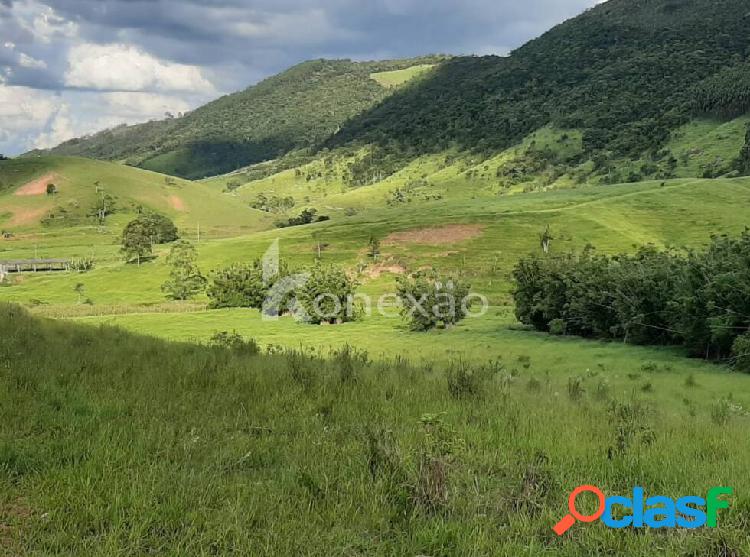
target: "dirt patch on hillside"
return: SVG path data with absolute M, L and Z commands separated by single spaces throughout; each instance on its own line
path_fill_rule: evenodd
M 29 209 L 15 209 L 13 212 L 13 216 L 9 223 L 10 226 L 19 226 L 38 223 L 46 214 L 50 208 L 46 206 L 44 207 Z
M 170 205 L 173 209 L 177 211 L 182 212 L 186 211 L 186 206 L 182 198 L 176 195 L 171 195 L 168 200 Z
M 481 225 L 467 225 L 456 224 L 439 227 L 435 227 L 416 229 L 400 232 L 393 233 L 384 239 L 384 244 L 416 244 L 437 245 L 452 244 L 470 240 L 479 237 L 483 234 L 484 227 Z
M 377 279 L 382 275 L 387 273 L 397 275 L 402 275 L 407 273 L 407 269 L 400 265 L 392 263 L 381 263 L 368 268 L 364 271 L 366 276 L 371 279 Z
M 17 189 L 14 193 L 15 196 L 32 196 L 45 195 L 48 184 L 52 183 L 59 187 L 57 183 L 59 176 L 53 173 L 50 173 L 26 184 Z

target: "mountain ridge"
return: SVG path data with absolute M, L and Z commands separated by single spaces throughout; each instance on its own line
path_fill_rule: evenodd
M 109 129 L 87 137 L 72 139 L 52 149 L 28 153 L 88 157 L 121 162 L 147 169 L 192 179 L 223 173 L 245 166 L 275 158 L 296 150 L 313 146 L 332 134 L 349 118 L 375 104 L 396 90 L 378 83 L 371 75 L 380 72 L 403 70 L 412 66 L 440 63 L 446 57 L 436 55 L 409 59 L 366 62 L 354 62 L 350 60 L 313 60 L 301 63 L 245 89 L 216 99 L 180 117 Z
M 357 174 L 383 179 L 420 157 L 455 149 L 486 158 L 499 154 L 545 126 L 582 133 L 583 148 L 576 158 L 565 162 L 570 166 L 590 164 L 585 177 L 606 177 L 611 183 L 640 177 L 667 178 L 673 175 L 675 155 L 664 148 L 675 132 L 696 118 L 712 117 L 724 121 L 750 112 L 750 38 L 745 31 L 750 12 L 745 0 L 608 0 L 555 27 L 512 52 L 509 57 L 485 56 L 437 57 L 399 61 L 362 63 L 317 61 L 300 64 L 245 91 L 215 101 L 187 115 L 188 133 L 184 122 L 152 123 L 137 127 L 139 137 L 116 155 L 96 152 L 97 139 L 71 142 L 50 151 L 57 154 L 74 154 L 104 158 L 191 178 L 221 174 L 282 157 L 279 171 L 300 165 L 295 154 L 304 153 L 302 163 L 340 151 Z M 370 78 L 373 70 L 403 69 L 434 60 L 436 67 L 403 86 L 387 90 Z M 750 148 L 750 133 L 745 148 L 699 169 L 701 178 L 750 172 L 746 154 Z M 275 88 L 267 120 L 245 121 L 246 111 L 238 109 L 237 100 Z M 317 67 L 337 67 L 357 79 L 356 88 L 340 82 L 299 78 L 291 89 L 283 86 L 296 75 Z M 230 125 L 225 130 L 211 129 L 218 119 L 203 118 L 207 113 Z M 616 169 L 634 164 L 639 168 L 618 174 Z M 359 187 L 372 181 L 357 179 L 352 182 Z M 109 131 L 97 137 L 106 145 Z M 111 133 L 112 142 L 117 144 L 116 132 Z

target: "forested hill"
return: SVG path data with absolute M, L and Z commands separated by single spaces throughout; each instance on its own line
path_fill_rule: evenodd
M 52 154 L 80 156 L 122 162 L 152 170 L 189 178 L 196 178 L 228 172 L 247 165 L 275 158 L 294 150 L 313 146 L 330 136 L 348 119 L 374 106 L 398 89 L 371 78 L 372 74 L 434 64 L 445 58 L 436 56 L 405 60 L 359 63 L 346 60 L 318 60 L 302 63 L 243 91 L 220 98 L 182 117 L 111 129 L 86 138 L 73 139 L 47 152 Z
M 192 178 L 225 172 L 246 165 L 278 157 L 301 148 L 357 152 L 359 146 L 368 146 L 367 174 L 383 178 L 421 154 L 439 153 L 452 147 L 488 155 L 504 150 L 545 125 L 582 134 L 584 147 L 568 165 L 591 164 L 590 174 L 616 176 L 623 159 L 639 160 L 637 176 L 669 176 L 676 163 L 675 154 L 663 148 L 674 130 L 696 118 L 730 119 L 746 114 L 750 108 L 750 2 L 746 0 L 610 0 L 556 27 L 507 56 L 466 57 L 359 64 L 347 61 L 317 61 L 304 63 L 243 92 L 217 100 L 183 118 L 108 131 L 85 140 L 74 140 L 53 150 L 56 154 L 71 154 L 122 161 L 150 169 Z M 750 141 L 742 152 L 734 137 L 725 150 L 728 155 L 706 163 L 697 173 L 708 176 L 750 171 Z M 398 88 L 371 78 L 373 73 L 409 68 L 438 61 L 430 71 Z
M 358 117 L 324 146 L 337 147 L 353 144 L 379 144 L 389 156 L 403 156 L 440 151 L 451 146 L 492 152 L 509 146 L 540 127 L 551 123 L 558 128 L 583 130 L 586 157 L 597 151 L 607 156 L 638 156 L 652 150 L 655 157 L 672 129 L 696 116 L 715 115 L 723 118 L 740 115 L 750 109 L 750 3 L 746 0 L 610 0 L 555 28 L 513 52 L 510 57 L 462 57 L 447 62 L 417 86 L 404 89 L 371 111 Z

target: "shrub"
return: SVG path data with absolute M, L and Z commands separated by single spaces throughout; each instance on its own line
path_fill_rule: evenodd
M 721 426 L 726 425 L 730 420 L 732 409 L 730 402 L 724 399 L 723 399 L 712 404 L 710 412 L 711 418 L 714 423 Z
M 469 398 L 477 396 L 481 394 L 483 385 L 484 377 L 479 370 L 469 371 L 464 364 L 460 363 L 451 366 L 447 374 L 447 385 L 450 396 L 455 399 Z
M 750 332 L 747 332 L 736 338 L 732 346 L 732 356 L 735 369 L 746 373 L 750 373 Z
M 322 222 L 330 220 L 330 217 L 323 215 L 317 215 L 317 209 L 304 209 L 299 216 L 290 218 L 286 221 L 277 222 L 276 225 L 279 228 L 299 226 L 310 224 L 316 222 Z
M 352 301 L 357 285 L 357 281 L 348 276 L 342 268 L 336 266 L 318 264 L 310 270 L 308 278 L 296 291 L 297 300 L 305 314 L 304 319 L 308 322 L 314 324 L 328 323 L 330 324 L 341 323 L 354 320 L 357 316 Z
M 222 331 L 214 334 L 209 341 L 209 345 L 229 349 L 243 355 L 256 355 L 260 353 L 260 348 L 254 339 L 246 339 L 235 332 Z
M 566 325 L 564 319 L 553 319 L 549 324 L 549 330 L 550 334 L 560 336 L 565 335 L 566 331 Z
M 93 269 L 95 264 L 94 259 L 90 257 L 83 257 L 81 258 L 75 258 L 70 261 L 69 266 L 72 271 L 79 272 L 86 272 Z
M 219 308 L 239 307 L 261 309 L 274 283 L 288 274 L 286 266 L 281 262 L 277 275 L 264 277 L 263 266 L 261 260 L 256 260 L 250 264 L 235 264 L 217 271 L 213 274 L 211 283 L 207 291 L 210 301 L 210 307 L 214 309 Z
M 584 381 L 582 377 L 576 376 L 578 377 L 570 377 L 568 380 L 568 384 L 567 388 L 569 397 L 571 400 L 576 401 L 580 400 L 585 394 Z
M 425 331 L 437 328 L 443 328 L 456 324 L 466 317 L 470 308 L 468 303 L 470 286 L 457 278 L 446 276 L 441 276 L 434 271 L 421 271 L 408 276 L 402 276 L 397 278 L 397 293 L 402 305 L 402 317 L 409 319 L 411 329 L 415 331 Z

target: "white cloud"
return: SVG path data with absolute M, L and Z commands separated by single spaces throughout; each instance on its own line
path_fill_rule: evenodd
M 44 149 L 53 147 L 77 135 L 70 117 L 70 107 L 66 104 L 62 104 L 57 110 L 46 131 L 39 134 L 33 143 L 33 147 L 39 149 Z
M 19 64 L 23 67 L 31 69 L 47 69 L 47 63 L 41 60 L 38 60 L 24 53 L 19 53 Z
M 0 129 L 15 132 L 22 132 L 26 130 L 44 126 L 57 109 L 59 103 L 52 94 L 24 87 L 15 87 L 0 85 Z
M 60 94 L 23 87 L 7 86 L 0 84 L 0 153 L 15 154 L 34 148 L 49 148 L 75 137 L 79 137 L 122 124 L 132 124 L 149 120 L 164 118 L 166 111 L 175 114 L 193 109 L 194 105 L 177 96 L 138 92 L 77 92 L 71 91 Z
M 131 45 L 117 44 L 106 45 L 82 44 L 71 48 L 68 54 L 69 67 L 65 74 L 65 84 L 70 87 L 120 91 L 175 91 L 209 93 L 214 92 L 214 87 L 203 75 L 199 67 L 163 61 Z
M 49 44 L 54 40 L 75 38 L 78 34 L 79 28 L 75 22 L 69 21 L 59 16 L 52 7 L 36 0 L 24 0 L 14 4 L 13 9 L 18 26 L 32 35 L 37 42 L 44 44 Z

